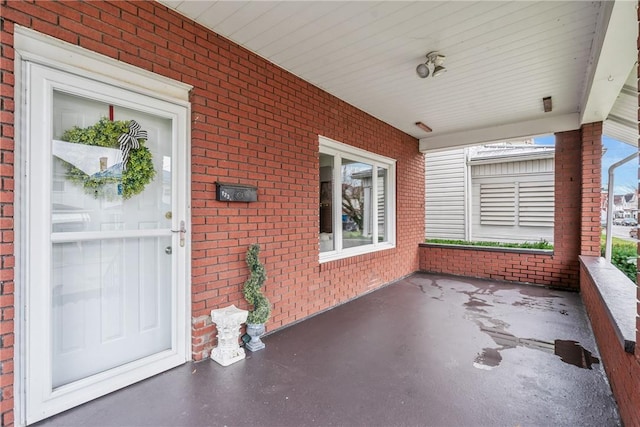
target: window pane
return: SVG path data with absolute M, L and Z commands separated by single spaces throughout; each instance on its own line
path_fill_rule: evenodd
M 320 159 L 319 180 L 320 184 L 319 195 L 320 239 L 320 252 L 330 251 L 334 250 L 333 230 L 333 216 L 332 212 L 333 208 L 332 196 L 333 192 L 332 189 L 333 183 L 332 179 L 333 175 L 334 156 L 320 153 Z
M 373 229 L 372 225 L 373 203 L 375 199 L 372 193 L 372 174 L 373 169 L 372 165 L 353 161 L 347 159 L 343 159 L 341 169 L 342 193 L 342 236 L 343 248 L 347 248 L 365 245 L 373 243 Z
M 386 193 L 387 183 L 387 170 L 382 168 L 378 168 L 378 172 L 377 206 L 378 212 L 377 216 L 378 228 L 378 242 L 383 242 L 387 241 L 386 231 L 387 201 Z

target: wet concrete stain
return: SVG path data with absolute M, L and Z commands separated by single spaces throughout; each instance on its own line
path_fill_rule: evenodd
M 474 361 L 474 367 L 481 369 L 485 369 L 489 370 L 494 368 L 498 366 L 502 361 L 502 357 L 499 350 L 495 348 L 483 348 L 483 351 L 477 355 Z
M 518 307 L 522 307 L 532 309 L 541 309 L 551 311 L 553 311 L 555 306 L 554 302 L 550 298 L 552 297 L 546 297 L 543 299 L 532 297 L 525 296 L 521 301 L 517 301 L 512 303 L 512 305 Z
M 490 286 L 486 288 L 479 288 L 469 283 L 476 289 L 455 291 L 468 297 L 467 301 L 463 305 L 471 320 L 479 327 L 480 331 L 487 334 L 498 346 L 484 348 L 476 356 L 472 365 L 479 369 L 490 370 L 499 366 L 503 359 L 501 352 L 519 347 L 523 347 L 556 355 L 563 362 L 584 369 L 592 369 L 592 364 L 599 364 L 599 359 L 577 342 L 572 340 L 555 340 L 551 342 L 530 338 L 520 338 L 507 331 L 509 324 L 499 319 L 490 317 L 484 307 L 494 307 L 485 298 L 493 295 L 502 288 L 498 286 Z M 545 288 L 535 289 L 524 288 L 518 291 L 522 296 L 521 300 L 511 303 L 512 306 L 549 311 L 555 311 L 553 299 L 559 297 Z M 429 284 L 440 291 L 440 297 L 431 296 L 434 299 L 443 300 L 445 283 L 436 280 Z M 562 315 L 568 316 L 569 312 L 564 309 L 558 311 Z M 423 285 L 413 284 L 418 286 L 422 292 L 426 293 Z
M 439 284 L 435 283 L 431 280 L 426 280 L 422 279 L 421 282 L 427 282 L 425 283 L 417 283 L 413 279 L 408 279 L 407 282 L 414 286 L 416 286 L 422 293 L 427 294 L 427 289 L 426 291 L 425 286 L 432 286 L 436 288 L 440 291 L 440 296 L 431 296 L 432 299 L 443 301 L 444 292 L 443 288 Z
M 499 366 L 502 360 L 501 351 L 522 347 L 554 354 L 560 358 L 562 362 L 584 369 L 592 369 L 592 364 L 599 364 L 599 359 L 575 341 L 569 340 L 554 340 L 554 343 L 530 338 L 520 338 L 500 328 L 492 327 L 488 327 L 478 320 L 476 323 L 482 332 L 490 336 L 498 346 L 493 348 L 484 348 L 476 357 L 474 361 L 474 367 L 489 370 Z
M 469 301 L 463 304 L 466 308 L 476 310 L 480 307 L 492 307 L 493 305 L 486 302 L 486 301 L 479 298 L 474 297 L 470 297 Z M 486 312 L 486 309 L 482 311 Z
M 490 292 L 481 292 L 481 290 L 475 291 L 462 291 L 463 294 L 467 295 L 469 300 L 464 303 L 465 308 L 479 312 L 487 313 L 488 312 L 481 307 L 493 307 L 493 304 L 490 304 L 486 299 L 478 297 L 477 295 L 480 294 L 484 296 L 486 295 L 490 296 L 493 295 L 494 290 L 487 290 Z
M 600 360 L 582 346 L 580 346 L 578 342 L 567 340 L 555 340 L 554 345 L 554 354 L 560 357 L 563 362 L 582 368 L 591 369 L 593 364 L 599 364 Z

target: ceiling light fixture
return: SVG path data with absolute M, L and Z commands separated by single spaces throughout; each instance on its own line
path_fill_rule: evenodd
M 446 69 L 443 65 L 445 57 L 444 55 L 440 55 L 437 51 L 431 51 L 426 56 L 427 59 L 425 63 L 422 63 L 417 66 L 416 71 L 420 78 L 426 78 L 431 74 L 432 77 L 436 77 L 440 75 L 446 71 Z
M 544 112 L 551 112 L 552 110 L 552 97 L 548 96 L 550 97 L 545 97 L 542 99 L 543 103 Z
M 428 133 L 432 132 L 432 129 L 425 124 L 421 122 L 417 122 L 414 124 L 422 130 Z

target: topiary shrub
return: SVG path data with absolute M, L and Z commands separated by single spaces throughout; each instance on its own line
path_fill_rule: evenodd
M 266 323 L 270 315 L 271 307 L 268 299 L 262 293 L 260 289 L 266 280 L 267 276 L 263 265 L 259 259 L 260 244 L 252 244 L 248 249 L 246 257 L 246 261 L 250 271 L 250 278 L 245 282 L 243 290 L 244 297 L 248 303 L 253 305 L 253 310 L 249 311 L 247 319 L 247 324 L 261 324 Z

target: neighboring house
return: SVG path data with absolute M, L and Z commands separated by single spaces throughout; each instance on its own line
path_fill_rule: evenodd
M 614 195 L 614 218 L 633 218 L 637 219 L 638 211 L 638 201 L 637 192 L 633 193 L 629 193 L 622 195 Z
M 467 184 L 468 178 L 467 149 L 462 148 L 428 153 L 425 156 L 426 186 L 425 213 L 427 238 L 463 240 L 469 240 L 469 235 L 467 223 L 468 213 L 468 202 L 469 198 Z
M 617 220 L 615 219 L 631 218 L 638 219 L 638 194 L 637 191 L 633 193 L 619 194 L 613 196 L 613 214 L 612 219 Z M 607 219 L 608 199 L 608 192 L 604 189 L 601 193 L 601 222 L 605 223 Z
M 452 239 L 477 241 L 520 242 L 545 240 L 553 242 L 554 184 L 554 147 L 534 145 L 532 140 L 492 144 L 426 154 L 426 206 L 425 213 L 427 238 Z

